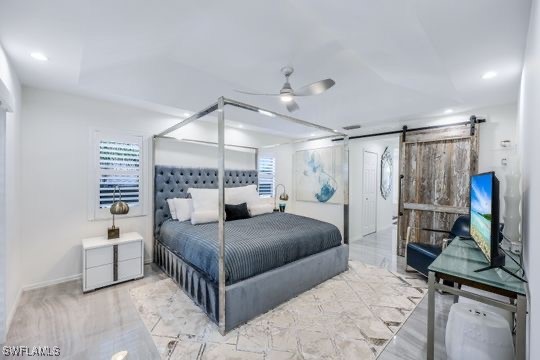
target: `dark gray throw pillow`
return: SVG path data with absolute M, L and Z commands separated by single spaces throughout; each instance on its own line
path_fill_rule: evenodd
M 231 221 L 250 218 L 250 215 L 248 210 L 247 203 L 244 203 L 236 205 L 232 205 L 226 204 L 225 207 L 226 217 L 226 221 Z

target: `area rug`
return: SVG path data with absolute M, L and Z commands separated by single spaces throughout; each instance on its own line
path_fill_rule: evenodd
M 223 336 L 219 334 L 217 326 L 183 293 L 170 278 L 132 289 L 130 293 L 144 323 L 150 333 L 162 359 L 322 359 L 375 359 L 393 337 L 426 293 L 426 282 L 418 277 L 397 274 L 384 269 L 355 262 L 349 262 L 349 270 L 304 293 Z

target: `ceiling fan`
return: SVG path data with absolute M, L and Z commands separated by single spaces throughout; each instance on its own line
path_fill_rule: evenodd
M 293 67 L 286 66 L 281 69 L 281 73 L 285 76 L 286 80 L 279 93 L 258 93 L 239 90 L 234 90 L 240 93 L 251 95 L 274 96 L 279 96 L 281 101 L 285 103 L 288 111 L 293 112 L 299 109 L 299 107 L 295 100 L 295 97 L 300 96 L 311 96 L 320 94 L 335 85 L 335 81 L 330 78 L 318 81 L 295 90 L 293 90 L 289 82 L 289 78 L 294 71 Z

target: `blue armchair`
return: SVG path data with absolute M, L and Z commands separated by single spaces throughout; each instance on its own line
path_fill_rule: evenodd
M 452 227 L 449 231 L 445 230 L 424 228 L 416 228 L 417 231 L 423 231 L 447 234 L 449 236 L 443 240 L 442 246 L 438 246 L 429 244 L 415 243 L 410 240 L 412 227 L 408 227 L 406 237 L 406 270 L 412 269 L 426 276 L 428 275 L 428 267 L 437 257 L 452 239 L 458 236 L 465 238 L 470 238 L 469 228 L 470 224 L 470 219 L 468 215 L 462 215 L 457 218 Z

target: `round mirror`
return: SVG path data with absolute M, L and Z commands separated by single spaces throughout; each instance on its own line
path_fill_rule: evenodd
M 386 147 L 381 157 L 381 173 L 380 184 L 381 196 L 386 200 L 389 195 L 391 194 L 392 190 L 392 170 L 393 166 L 392 161 L 392 155 L 391 155 L 388 147 Z

